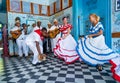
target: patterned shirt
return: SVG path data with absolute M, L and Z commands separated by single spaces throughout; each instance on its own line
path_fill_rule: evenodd
M 64 25 L 60 26 L 60 30 L 62 33 L 63 34 L 67 34 L 68 33 L 67 29 L 69 28 L 72 29 L 72 25 L 70 24 L 66 24 L 68 25 Z
M 103 25 L 102 26 L 101 22 L 98 22 L 95 26 L 91 26 L 89 31 L 91 35 L 92 34 L 97 34 L 100 30 L 104 30 Z

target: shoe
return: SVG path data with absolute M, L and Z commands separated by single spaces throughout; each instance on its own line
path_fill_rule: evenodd
M 32 64 L 32 66 L 37 66 L 39 64 Z
M 29 56 L 25 56 L 26 59 L 29 59 Z
M 84 64 L 86 64 L 82 61 L 79 63 Z
M 41 61 L 40 61 L 35 64 L 32 63 L 33 66 L 36 66 L 41 64 L 43 62 Z
M 97 71 L 102 71 L 103 69 L 102 65 L 98 65 L 95 67 L 99 70 Z
M 57 55 L 54 55 L 54 58 L 57 58 Z

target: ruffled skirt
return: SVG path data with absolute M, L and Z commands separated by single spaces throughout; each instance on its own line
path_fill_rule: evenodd
M 85 62 L 90 65 L 95 66 L 98 64 L 102 64 L 106 63 L 110 61 L 111 65 L 112 63 L 112 67 L 111 70 L 112 68 L 113 77 L 117 80 L 120 81 L 120 55 L 117 53 L 116 53 L 112 50 L 105 44 L 105 40 L 103 35 L 101 35 L 95 38 L 81 38 L 79 42 L 79 44 L 78 44 L 76 49 L 81 59 Z M 119 77 L 119 80 L 118 79 Z
M 56 47 L 54 49 L 54 54 L 58 56 L 59 58 L 64 59 L 64 61 L 68 64 L 70 64 L 74 62 L 79 59 L 78 53 L 76 52 L 76 48 L 77 44 L 73 37 L 70 35 L 69 35 L 64 39 L 60 38 L 57 43 Z

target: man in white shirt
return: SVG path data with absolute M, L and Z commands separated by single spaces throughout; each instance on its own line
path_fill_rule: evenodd
M 25 40 L 27 33 L 27 28 L 26 24 L 23 24 L 23 31 L 22 29 L 20 26 L 20 22 L 16 22 L 15 26 L 12 30 L 11 28 L 11 33 L 17 30 L 20 30 L 21 32 L 21 34 L 16 40 L 16 41 L 18 48 L 18 54 L 20 58 L 21 59 L 23 55 L 24 53 L 26 58 L 27 56 L 28 58 L 28 50 L 27 46 L 25 42 Z M 22 30 L 22 31 L 21 31 L 21 30 Z
M 56 44 L 58 40 L 61 36 L 60 33 L 56 36 L 56 37 L 51 39 L 52 48 L 52 52 L 53 50 L 56 46 Z M 55 18 L 54 20 L 54 25 L 49 29 L 51 30 L 55 30 L 56 28 L 59 29 L 58 24 L 58 22 Z
M 38 56 L 42 56 L 43 54 L 43 37 L 46 36 L 47 30 L 43 29 L 42 30 L 38 29 L 37 29 L 35 30 L 27 36 L 25 43 L 26 41 L 26 43 L 29 47 L 33 53 L 34 54 L 33 57 L 32 64 L 35 66 L 40 63 L 42 62 L 38 59 Z M 34 26 L 33 28 L 35 28 Z
M 52 52 L 51 43 L 50 37 L 48 37 L 47 40 L 47 50 L 49 53 Z M 52 25 L 49 21 L 47 31 L 47 34 L 51 28 Z
M 41 21 L 37 21 L 37 27 L 41 30 L 42 30 L 41 23 Z

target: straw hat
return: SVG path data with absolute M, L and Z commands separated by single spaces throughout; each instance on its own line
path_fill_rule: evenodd
M 54 22 L 58 22 L 58 20 L 56 19 L 54 19 Z
M 52 25 L 49 21 L 48 24 L 48 25 Z
M 20 21 L 18 20 L 16 21 L 14 22 L 16 23 L 20 23 Z

